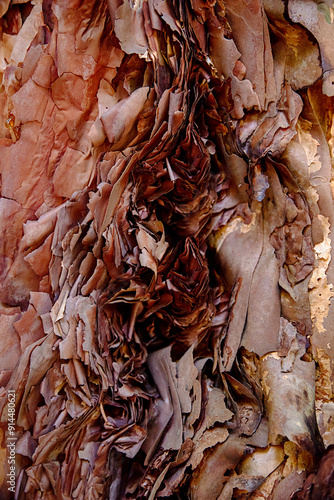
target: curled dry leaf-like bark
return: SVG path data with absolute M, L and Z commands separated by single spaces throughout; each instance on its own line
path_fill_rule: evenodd
M 332 186 L 334 65 L 333 46 L 334 10 L 330 3 L 307 0 L 154 0 L 131 2 L 127 0 L 22 0 L 0 4 L 0 166 L 1 172 L 0 321 L 1 498 L 44 499 L 136 499 L 140 498 L 245 499 L 331 498 L 333 478 L 333 299 L 334 267 L 332 233 L 334 218 Z M 9 404 L 15 394 L 15 467 L 8 460 Z M 14 469 L 14 487 L 7 479 Z

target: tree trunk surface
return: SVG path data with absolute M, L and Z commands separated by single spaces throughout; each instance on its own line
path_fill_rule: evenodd
M 334 402 L 333 397 L 334 261 L 332 257 L 334 110 L 334 10 L 330 1 L 292 0 L 4 0 L 0 1 L 0 169 L 1 173 L 0 300 L 0 499 L 37 500 L 149 499 L 240 500 L 334 499 Z

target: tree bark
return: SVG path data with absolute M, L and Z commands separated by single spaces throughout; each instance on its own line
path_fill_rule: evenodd
M 334 220 L 332 182 L 334 67 L 333 7 L 310 0 L 137 0 L 46 0 L 6 2 L 0 4 L 0 160 L 1 178 L 0 323 L 1 499 L 104 499 L 173 498 L 198 500 L 334 498 L 333 435 L 333 298 L 334 264 L 331 228 Z

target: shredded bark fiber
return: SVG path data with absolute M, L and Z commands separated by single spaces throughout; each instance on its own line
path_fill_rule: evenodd
M 129 500 L 163 498 L 201 500 L 262 499 L 334 499 L 334 405 L 333 392 L 334 270 L 332 226 L 334 219 L 332 159 L 334 144 L 334 10 L 330 1 L 298 0 L 3 0 L 0 4 L 0 164 L 1 179 L 0 294 L 0 499 L 14 498 L 9 482 L 8 437 L 9 395 L 15 394 L 15 499 Z

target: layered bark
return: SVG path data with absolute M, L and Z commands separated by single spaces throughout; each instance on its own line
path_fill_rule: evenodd
M 333 330 L 332 185 L 334 67 L 332 6 L 307 0 L 144 1 L 47 0 L 23 3 L 3 2 L 0 8 L 2 36 L 0 67 L 2 78 L 0 101 L 1 233 L 1 347 L 0 360 L 2 435 L 0 483 L 3 498 L 10 498 L 7 481 L 8 390 L 16 395 L 16 498 L 126 499 L 166 497 L 199 499 L 264 498 L 328 498 L 332 449 L 334 412 L 332 334 Z M 317 475 L 317 463 L 325 456 Z

